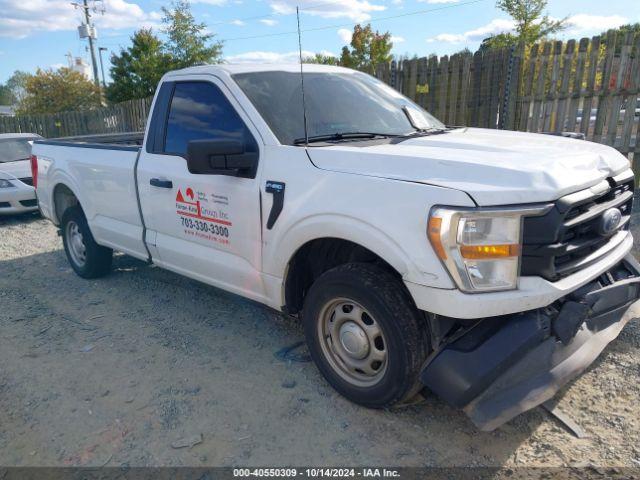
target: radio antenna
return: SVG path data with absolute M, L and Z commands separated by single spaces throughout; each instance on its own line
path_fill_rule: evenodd
M 302 103 L 303 109 L 304 135 L 305 137 L 305 147 L 308 147 L 308 132 L 307 123 L 306 106 L 304 85 L 303 62 L 303 57 L 301 39 L 300 18 L 299 11 L 299 7 L 296 5 L 297 26 L 299 49 L 300 72 L 301 80 Z

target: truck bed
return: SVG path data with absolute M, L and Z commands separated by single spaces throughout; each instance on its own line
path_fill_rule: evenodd
M 124 133 L 88 135 L 38 140 L 38 143 L 50 145 L 105 149 L 120 150 L 138 150 L 143 143 L 144 136 L 144 132 L 128 132 Z
M 138 204 L 135 170 L 143 137 L 143 132 L 83 136 L 38 140 L 34 142 L 32 153 L 39 158 L 40 163 L 47 166 L 47 175 L 39 175 L 38 181 L 39 203 L 44 215 L 49 218 L 53 217 L 54 198 L 57 186 L 60 182 L 70 189 L 81 205 L 96 241 L 101 245 L 119 249 L 128 254 L 143 259 L 147 258 L 146 250 L 142 240 L 143 226 Z M 58 223 L 61 218 L 54 218 Z

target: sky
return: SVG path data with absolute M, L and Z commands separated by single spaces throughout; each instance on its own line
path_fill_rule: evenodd
M 442 55 L 454 53 L 466 47 L 474 51 L 485 36 L 511 30 L 512 24 L 507 14 L 495 8 L 495 0 L 191 0 L 192 10 L 197 20 L 206 24 L 208 31 L 224 42 L 223 52 L 226 62 L 262 62 L 295 61 L 297 57 L 296 4 L 301 8 L 302 49 L 306 52 L 339 55 L 342 46 L 349 42 L 354 23 L 371 23 L 374 29 L 391 32 L 395 55 Z M 89 61 L 86 41 L 79 39 L 77 30 L 82 12 L 72 6 L 71 0 L 0 0 L 0 82 L 5 82 L 15 70 L 33 72 L 38 68 L 57 68 L 67 64 L 66 55 L 83 56 Z M 108 76 L 109 56 L 130 44 L 130 34 L 142 27 L 151 27 L 160 34 L 161 7 L 170 5 L 170 0 L 89 0 L 105 12 L 94 14 L 94 22 L 98 30 L 98 45 L 107 49 L 104 53 L 105 67 Z M 625 23 L 640 22 L 640 0 L 549 0 L 546 13 L 553 18 L 568 18 L 568 28 L 557 37 L 565 39 L 590 36 Z

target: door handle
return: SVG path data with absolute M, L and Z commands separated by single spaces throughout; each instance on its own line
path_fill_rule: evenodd
M 173 188 L 173 185 L 171 180 L 167 180 L 156 178 L 151 178 L 150 181 L 150 185 L 155 187 L 171 189 Z

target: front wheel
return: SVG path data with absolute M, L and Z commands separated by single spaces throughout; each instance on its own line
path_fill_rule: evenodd
M 387 271 L 375 265 L 362 263 L 353 263 L 336 267 L 320 276 L 311 287 L 305 299 L 303 317 L 306 340 L 312 357 L 322 374 L 336 390 L 351 401 L 371 408 L 383 408 L 408 398 L 419 390 L 418 374 L 430 350 L 427 321 L 416 308 L 400 280 Z
M 67 209 L 63 214 L 61 224 L 64 248 L 69 262 L 75 272 L 81 277 L 89 279 L 103 276 L 110 272 L 112 261 L 112 250 L 106 247 L 101 246 L 96 243 L 90 230 L 85 216 L 82 210 L 79 206 L 74 206 Z

